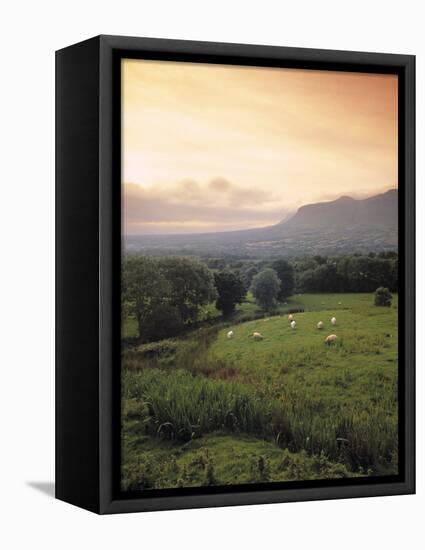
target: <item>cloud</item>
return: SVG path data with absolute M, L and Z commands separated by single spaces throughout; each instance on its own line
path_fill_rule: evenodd
M 211 190 L 219 192 L 226 192 L 231 189 L 231 183 L 224 178 L 219 177 L 214 179 L 209 182 L 208 186 Z
M 145 187 L 135 184 L 124 184 L 124 204 L 123 211 L 126 233 L 157 233 L 217 231 L 235 230 L 268 225 L 278 222 L 286 215 L 287 209 L 271 195 L 260 189 L 241 189 L 222 177 L 214 179 L 203 185 L 193 180 L 184 180 L 172 186 L 157 186 Z
M 226 65 L 134 60 L 125 60 L 123 64 L 123 113 L 122 122 L 123 144 L 123 182 L 136 182 L 144 188 L 155 208 L 159 203 L 168 215 L 172 203 L 177 216 L 186 207 L 197 207 L 185 223 L 187 227 L 195 222 L 204 210 L 217 211 L 217 229 L 222 228 L 227 213 L 238 207 L 250 226 L 260 220 L 270 224 L 273 212 L 350 194 L 353 189 L 372 195 L 378 189 L 397 185 L 398 171 L 398 91 L 397 75 L 248 67 Z M 143 217 L 133 222 L 143 224 Z

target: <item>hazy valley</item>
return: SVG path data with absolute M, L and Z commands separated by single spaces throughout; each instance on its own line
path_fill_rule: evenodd
M 398 245 L 398 190 L 392 189 L 384 193 L 360 200 L 344 196 L 334 201 L 311 204 L 300 207 L 292 217 L 272 226 L 239 231 L 208 233 L 164 235 L 127 235 L 124 240 L 125 251 L 130 254 L 139 253 L 157 255 L 195 255 L 208 257 L 220 255 L 252 258 L 256 257 L 293 256 L 317 254 L 331 255 L 358 252 L 363 253 L 390 250 L 396 250 Z

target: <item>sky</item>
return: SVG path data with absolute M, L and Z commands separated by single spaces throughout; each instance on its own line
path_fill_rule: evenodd
M 344 195 L 362 198 L 397 187 L 397 132 L 397 76 L 309 70 L 234 66 L 126 59 L 122 61 L 122 148 L 123 230 L 125 234 L 160 234 L 226 231 L 271 225 L 282 220 L 301 205 L 334 199 Z

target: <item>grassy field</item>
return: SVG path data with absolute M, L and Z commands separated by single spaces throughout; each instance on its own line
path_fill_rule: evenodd
M 295 295 L 272 316 L 266 318 L 250 300 L 241 305 L 232 322 L 222 323 L 211 305 L 204 315 L 218 321 L 211 326 L 200 327 L 180 338 L 123 350 L 122 451 L 123 462 L 122 489 L 138 489 L 294 480 L 389 474 L 397 472 L 397 296 L 390 308 L 374 306 L 372 294 Z M 294 315 L 297 324 L 295 330 L 291 329 L 285 313 L 290 310 L 305 310 Z M 337 334 L 338 341 L 328 347 L 323 340 L 330 334 Z M 250 336 L 256 330 L 264 336 L 263 341 L 254 341 Z M 227 330 L 233 330 L 234 338 L 226 338 Z M 317 329 L 317 321 L 325 323 L 322 330 Z M 334 315 L 337 320 L 335 327 L 329 321 Z
M 263 317 L 267 316 L 255 303 L 252 294 L 248 292 L 247 299 L 241 304 L 236 306 L 236 311 L 233 319 L 238 322 L 253 319 L 257 317 Z M 221 318 L 221 312 L 217 310 L 213 302 L 203 307 L 200 312 L 199 318 L 200 322 L 219 322 Z M 136 339 L 138 335 L 137 323 L 135 318 L 126 316 L 122 321 L 122 337 L 125 339 Z M 297 310 L 304 307 L 299 296 L 289 298 L 287 303 L 279 305 L 273 314 L 276 315 L 286 313 L 294 309 Z

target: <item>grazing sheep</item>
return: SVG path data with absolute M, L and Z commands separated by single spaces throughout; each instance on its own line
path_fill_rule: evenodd
M 334 317 L 331 318 L 331 323 L 332 325 L 336 325 L 336 318 Z
M 254 332 L 252 335 L 252 338 L 257 341 L 263 340 L 264 337 L 258 332 Z
M 339 300 L 338 305 L 342 305 L 342 302 L 340 301 Z
M 317 323 L 317 328 L 319 329 L 323 329 L 324 324 L 322 323 L 324 322 L 320 321 Z
M 234 334 L 234 333 L 231 329 L 227 334 L 227 338 L 229 339 L 233 338 Z
M 294 319 L 290 324 L 291 328 L 291 329 L 295 329 L 296 327 L 296 323 Z
M 338 337 L 334 334 L 331 334 L 326 337 L 325 342 L 327 345 L 331 345 L 331 344 L 336 342 L 337 338 Z
M 292 322 L 294 319 L 292 314 L 289 314 L 288 317 L 288 321 Z

